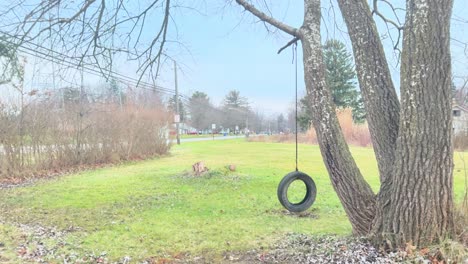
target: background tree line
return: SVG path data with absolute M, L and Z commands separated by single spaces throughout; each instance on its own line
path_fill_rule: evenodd
M 236 125 L 242 132 L 247 128 L 252 131 L 261 132 L 280 133 L 295 132 L 295 111 L 292 107 L 286 116 L 282 113 L 271 116 L 266 116 L 262 113 L 251 108 L 247 98 L 241 95 L 239 91 L 233 90 L 228 92 L 220 106 L 214 106 L 209 97 L 206 93 L 198 91 L 194 92 L 188 101 L 186 106 L 180 100 L 179 107 L 182 121 L 186 121 L 191 125 L 195 128 L 202 131 L 210 129 L 213 123 L 231 131 L 235 131 Z M 357 77 L 353 62 L 352 55 L 348 52 L 344 43 L 334 39 L 331 39 L 326 41 L 323 47 L 326 70 L 326 80 L 329 85 L 332 92 L 333 100 L 334 104 L 338 110 L 350 109 L 352 112 L 353 122 L 357 124 L 364 123 L 366 115 L 363 103 L 357 83 Z M 301 98 L 299 103 L 298 122 L 300 131 L 304 132 L 310 129 L 313 116 L 310 95 L 306 94 Z M 174 110 L 174 98 L 169 99 L 169 108 Z M 186 120 L 186 116 L 191 117 Z
M 248 131 L 258 133 L 283 133 L 291 131 L 287 124 L 283 114 L 275 114 L 267 115 L 261 111 L 252 107 L 247 97 L 241 95 L 238 90 L 232 90 L 228 92 L 219 106 L 214 105 L 207 93 L 196 90 L 186 102 L 186 106 L 182 109 L 187 112 L 181 114 L 181 115 L 190 117 L 185 121 L 193 127 L 200 131 L 206 131 L 211 130 L 212 124 L 216 124 L 216 130 L 230 131 L 232 133 L 244 133 Z M 173 105 L 173 100 L 170 100 L 168 104 Z M 172 105 L 170 108 L 173 109 Z

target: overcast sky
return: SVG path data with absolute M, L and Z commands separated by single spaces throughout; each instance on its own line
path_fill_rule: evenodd
M 186 45 L 187 51 L 181 51 L 176 58 L 185 64 L 181 66 L 184 71 L 180 79 L 180 86 L 183 93 L 190 94 L 196 90 L 207 92 L 215 103 L 220 103 L 224 95 L 231 89 L 237 89 L 245 96 L 249 98 L 253 105 L 268 112 L 285 112 L 294 99 L 294 67 L 292 63 L 292 52 L 291 47 L 278 56 L 275 52 L 292 38 L 284 34 L 274 33 L 268 33 L 264 26 L 250 15 L 234 4 L 230 6 L 224 6 L 220 4 L 207 7 L 202 5 L 196 7 L 207 15 L 200 15 L 194 12 L 182 11 L 176 14 L 175 19 L 177 25 L 179 40 Z M 322 41 L 331 38 L 336 38 L 345 42 L 351 52 L 350 45 L 345 26 L 341 18 L 337 5 L 332 9 L 328 1 L 322 1 L 324 5 L 322 9 Z M 283 4 L 278 4 L 279 1 L 272 1 L 271 10 L 275 17 L 298 28 L 302 23 L 303 11 L 302 1 L 283 1 Z M 452 28 L 452 37 L 457 40 L 468 43 L 468 0 L 455 0 Z M 468 76 L 468 59 L 465 47 L 456 41 L 452 41 L 453 67 L 455 76 Z M 399 67 L 390 38 L 385 37 L 384 43 L 395 83 L 399 88 Z M 299 71 L 299 83 L 300 93 L 304 93 L 303 68 L 300 64 Z M 167 87 L 172 85 L 172 75 L 168 74 L 162 79 Z M 377 19 L 381 35 L 386 33 L 383 22 Z M 381 11 L 392 18 L 390 10 L 381 4 Z M 403 1 L 391 1 L 403 7 Z M 397 36 L 396 31 L 391 31 L 393 38 Z M 404 13 L 400 12 L 400 19 L 404 20 Z M 298 46 L 300 59 L 302 54 Z
M 253 107 L 268 113 L 278 113 L 287 111 L 294 99 L 294 69 L 292 51 L 290 47 L 277 56 L 277 50 L 292 38 L 279 32 L 268 32 L 264 25 L 234 3 L 226 5 L 226 0 L 196 0 L 194 1 L 176 1 L 176 3 L 190 4 L 189 8 L 178 8 L 173 10 L 173 21 L 170 25 L 170 39 L 178 41 L 182 44 L 168 43 L 168 52 L 179 62 L 179 88 L 182 93 L 189 95 L 198 90 L 208 94 L 214 104 L 218 105 L 229 91 L 235 89 L 240 91 L 242 95 L 248 97 Z M 459 42 L 468 43 L 468 0 L 455 0 L 454 12 L 452 22 L 452 42 L 453 68 L 454 76 L 468 76 L 468 59 L 466 47 Z M 343 40 L 351 52 L 351 46 L 335 0 L 322 1 L 322 41 L 332 38 Z M 303 1 L 284 1 L 258 1 L 258 3 L 269 2 L 269 7 L 274 17 L 296 27 L 302 25 L 303 11 Z M 380 32 L 384 40 L 384 46 L 396 86 L 399 87 L 399 66 L 393 44 L 382 21 L 376 18 Z M 40 70 L 46 71 L 44 64 L 30 61 L 27 69 L 35 69 L 35 76 L 29 75 L 30 83 L 41 83 Z M 160 85 L 170 88 L 174 88 L 172 66 L 167 66 L 161 76 Z M 136 76 L 135 67 L 130 63 L 119 63 L 114 67 L 124 75 Z M 299 63 L 299 94 L 304 94 L 303 65 Z M 158 28 L 146 26 L 145 36 L 150 38 Z M 380 7 L 381 12 L 394 19 L 389 9 L 382 3 Z M 391 1 L 397 6 L 404 7 L 404 0 Z M 86 80 L 91 85 L 97 79 L 87 75 Z M 397 30 L 391 30 L 390 35 L 394 40 L 397 35 Z M 299 62 L 302 56 L 301 47 L 298 46 Z M 404 12 L 399 12 L 400 19 L 404 20 Z M 460 83 L 461 79 L 455 79 L 456 84 Z M 334 9 L 330 3 L 335 4 Z

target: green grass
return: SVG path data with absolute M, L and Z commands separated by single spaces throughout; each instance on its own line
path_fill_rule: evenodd
M 196 135 L 198 134 L 192 135 L 187 134 L 183 134 L 179 136 L 181 139 L 198 138 L 212 138 L 213 136 L 212 134 L 204 134 Z M 215 134 L 214 133 L 214 137 L 221 137 L 224 135 L 220 134 Z M 175 135 L 171 135 L 171 138 L 174 139 L 177 137 Z M 234 136 L 231 134 L 229 134 L 229 136 Z
M 18 239 L 20 236 L 20 234 L 14 227 L 0 223 L 0 243 L 2 243 L 4 247 L 0 247 L 0 263 L 6 263 L 8 260 L 13 259 L 17 256 L 16 255 L 13 249 L 18 245 Z
M 106 251 L 111 259 L 118 259 L 126 255 L 136 259 L 172 255 L 180 253 L 220 255 L 225 250 L 243 250 L 271 245 L 274 241 L 289 232 L 299 232 L 309 234 L 328 234 L 349 235 L 351 227 L 331 185 L 317 146 L 300 145 L 299 169 L 311 175 L 316 183 L 318 191 L 316 202 L 310 210 L 315 217 L 296 217 L 284 214 L 276 196 L 277 185 L 284 175 L 294 169 L 294 144 L 252 143 L 239 139 L 235 140 L 185 143 L 172 149 L 170 156 L 90 171 L 38 183 L 33 186 L 0 191 L 0 241 L 7 245 L 0 249 L 0 258 L 13 258 L 16 249 L 12 246 L 20 237 L 19 232 L 13 223 L 37 224 L 65 229 L 71 226 L 82 228 L 66 236 L 70 246 L 62 249 L 65 253 L 71 250 L 85 252 L 97 252 Z M 353 154 L 362 172 L 374 190 L 378 190 L 377 165 L 371 148 L 352 148 Z M 455 154 L 455 197 L 459 201 L 463 193 L 464 173 L 460 155 Z M 187 175 L 193 162 L 204 161 L 211 171 L 198 179 Z M 229 164 L 237 164 L 237 172 L 231 172 L 224 167 Z M 465 159 L 468 160 L 468 153 L 464 153 Z

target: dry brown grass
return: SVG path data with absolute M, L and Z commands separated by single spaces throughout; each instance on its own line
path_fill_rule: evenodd
M 465 199 L 463 203 L 459 205 L 455 206 L 454 216 L 455 230 L 455 239 L 464 245 L 468 247 L 468 209 L 466 197 L 465 195 Z
M 345 139 L 349 144 L 359 146 L 365 146 L 363 147 L 371 146 L 371 140 L 370 135 L 367 124 L 354 124 L 352 117 L 352 109 L 337 109 L 337 114 Z M 295 141 L 295 134 L 282 134 L 280 135 L 265 136 L 251 137 L 249 139 L 250 141 L 271 142 L 277 142 L 282 143 L 286 142 L 290 143 Z M 304 133 L 298 134 L 298 142 L 306 144 L 317 144 L 317 136 L 315 131 L 312 126 L 309 130 Z
M 455 149 L 460 151 L 464 151 L 468 150 L 468 133 L 459 133 L 455 135 L 454 136 L 454 147 Z

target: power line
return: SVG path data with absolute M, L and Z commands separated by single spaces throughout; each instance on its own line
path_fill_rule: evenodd
M 73 68 L 98 77 L 106 77 L 104 75 L 121 82 L 135 86 L 137 88 L 153 91 L 157 91 L 174 96 L 175 95 L 175 91 L 171 89 L 139 80 L 135 78 L 107 69 L 103 68 L 96 69 L 95 65 L 89 63 L 85 63 L 77 58 L 69 56 L 38 44 L 26 40 L 24 42 L 37 48 L 29 47 L 25 45 L 18 46 L 18 50 L 23 53 L 44 60 L 67 67 Z M 187 106 L 191 103 L 190 96 L 179 94 L 180 102 Z M 219 108 L 209 104 L 205 106 L 217 112 L 227 114 L 229 110 Z M 17 40 L 20 38 L 0 30 L 0 34 L 3 34 Z M 1 41 L 16 45 L 18 45 L 10 40 L 2 39 Z
M 81 67 L 86 70 L 86 73 L 101 77 L 103 77 L 103 74 L 107 75 L 111 78 L 118 80 L 124 83 L 128 83 L 135 86 L 135 87 L 150 90 L 159 91 L 168 94 L 174 94 L 175 92 L 171 89 L 141 81 L 136 79 L 114 71 L 107 69 L 99 68 L 99 70 L 96 70 L 93 64 L 90 68 L 90 64 L 84 65 L 83 61 L 77 62 L 71 62 L 71 60 L 78 60 L 65 54 L 64 54 L 42 46 L 37 44 L 30 41 L 25 41 L 25 42 L 43 50 L 53 53 L 63 58 L 59 59 L 49 54 L 39 50 L 24 46 L 19 46 L 17 49 L 26 54 L 37 57 L 41 59 L 53 62 L 59 64 L 63 66 L 72 67 L 78 69 Z M 1 31 L 0 30 L 0 34 L 8 35 L 12 38 L 19 39 L 19 38 L 8 33 Z M 13 44 L 17 43 L 7 40 L 1 40 Z M 188 98 L 185 94 L 180 96 Z M 40 54 L 41 56 L 37 55 Z
M 142 81 L 108 69 L 102 69 L 96 70 L 96 66 L 89 63 L 85 64 L 77 59 L 51 49 L 29 41 L 23 41 L 38 48 L 36 49 L 26 46 L 18 46 L 18 50 L 23 53 L 32 56 L 67 67 L 73 68 L 98 77 L 103 77 L 103 72 L 119 82 L 135 86 L 137 88 L 152 91 L 157 91 L 174 96 L 175 92 L 174 90 Z M 186 106 L 189 107 L 190 103 L 190 96 L 179 94 L 180 101 Z M 227 113 L 227 111 L 210 105 L 206 106 L 220 113 Z M 5 32 L 0 31 L 0 34 L 4 34 L 16 39 L 18 39 L 17 37 Z M 1 41 L 16 45 L 13 41 L 2 39 Z M 41 49 L 50 52 L 48 53 L 40 50 Z M 56 56 L 51 55 L 50 53 L 58 55 Z
M 29 44 L 55 54 L 68 59 L 71 60 L 78 60 L 78 58 L 68 56 L 68 55 L 64 54 L 38 44 L 31 41 L 25 40 L 22 41 Z M 166 88 L 161 86 L 150 84 L 122 74 L 108 69 L 103 70 L 110 74 L 117 75 L 130 80 L 134 82 L 140 83 L 144 83 L 148 85 L 157 87 L 158 88 L 163 90 L 172 91 L 172 89 Z M 20 38 L 11 34 L 6 32 L 0 31 L 0 34 L 3 34 L 15 39 L 20 40 Z M 83 61 L 79 59 L 78 67 L 82 67 Z M 48 56 L 55 58 L 55 57 L 48 54 L 42 52 L 43 55 Z M 102 71 L 100 71 L 104 69 L 99 67 L 99 74 L 102 74 Z M 4 40 L 12 44 L 16 43 L 6 40 Z M 88 68 L 90 65 L 94 67 L 92 64 L 88 64 Z M 34 52 L 37 50 L 33 50 Z
M 49 57 L 43 56 L 38 55 L 38 53 L 34 51 L 32 51 L 23 47 L 19 47 L 18 50 L 23 53 L 29 55 L 36 57 L 40 59 L 49 61 L 63 66 L 76 68 L 78 65 L 74 64 L 70 62 Z M 143 83 L 135 87 L 142 89 L 153 91 L 158 91 L 164 93 L 173 95 L 172 94 L 175 92 L 164 90 L 159 89 L 153 87 L 148 84 L 143 84 Z M 102 74 L 96 71 L 91 69 L 88 67 L 83 67 L 82 71 L 88 74 L 90 74 L 98 77 L 102 77 Z M 122 83 L 126 83 L 136 85 L 132 81 L 126 80 L 120 77 L 113 76 L 111 75 L 110 77 Z M 82 70 L 80 69 L 76 69 L 80 71 Z

